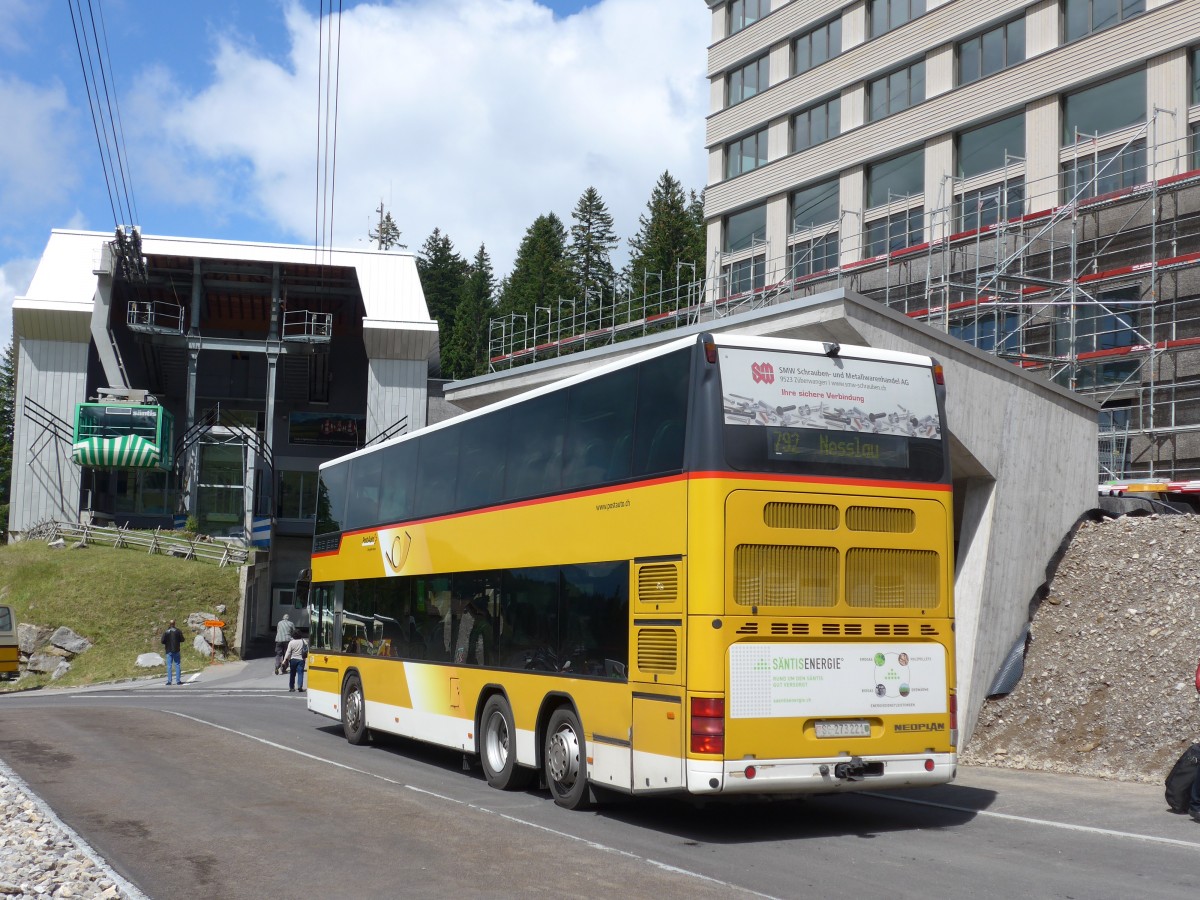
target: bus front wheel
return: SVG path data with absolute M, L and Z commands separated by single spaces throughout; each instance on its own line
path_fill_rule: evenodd
M 342 692 L 342 723 L 345 736 L 349 743 L 356 745 L 364 744 L 368 740 L 369 734 L 366 724 L 365 703 L 361 681 L 357 675 L 351 674 L 345 681 Z
M 587 781 L 586 764 L 586 746 L 583 731 L 578 717 L 570 707 L 560 707 L 551 715 L 546 732 L 543 757 L 545 779 L 556 804 L 567 809 L 578 810 L 586 808 L 590 799 Z
M 495 694 L 488 699 L 482 713 L 480 735 L 480 760 L 489 785 L 500 790 L 519 790 L 527 787 L 531 779 L 532 772 L 516 765 L 516 730 L 511 706 L 501 694 Z

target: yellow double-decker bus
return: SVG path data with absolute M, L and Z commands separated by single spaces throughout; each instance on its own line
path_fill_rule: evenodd
M 0 680 L 9 680 L 17 678 L 19 674 L 19 645 L 17 631 L 17 625 L 12 607 L 0 604 Z
M 931 358 L 829 343 L 707 334 L 679 340 L 326 464 L 321 469 L 309 608 L 312 631 L 307 706 L 338 720 L 352 744 L 378 731 L 416 738 L 477 755 L 489 782 L 499 789 L 524 788 L 539 770 L 559 806 L 581 808 L 602 788 L 635 795 L 673 792 L 703 797 L 848 791 L 943 783 L 955 777 L 957 741 L 952 590 L 953 520 L 941 368 Z

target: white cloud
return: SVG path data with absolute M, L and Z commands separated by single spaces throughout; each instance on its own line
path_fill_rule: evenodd
M 38 262 L 36 258 L 28 259 L 11 259 L 0 265 L 0 350 L 8 346 L 12 336 L 12 308 L 15 297 L 28 289 Z
M 23 38 L 26 29 L 39 19 L 44 9 L 43 4 L 36 4 L 34 0 L 1 0 L 0 5 L 0 50 L 16 53 L 23 53 L 29 50 Z
M 505 273 L 525 229 L 538 214 L 553 210 L 569 222 L 569 214 L 583 189 L 594 185 L 606 200 L 622 236 L 631 236 L 658 174 L 667 168 L 688 187 L 700 190 L 704 179 L 703 133 L 708 91 L 704 70 L 710 22 L 703 5 L 672 0 L 606 0 L 578 14 L 557 20 L 533 0 L 409 0 L 391 5 L 360 3 L 342 15 L 337 128 L 335 245 L 357 246 L 381 197 L 387 203 L 412 250 L 437 226 L 449 234 L 466 257 L 485 241 L 500 274 Z M 161 69 L 139 77 L 138 117 L 157 128 L 154 162 L 143 149 L 138 178 L 180 202 L 217 210 L 229 203 L 250 211 L 302 242 L 313 241 L 317 183 L 318 34 L 316 20 L 294 2 L 284 12 L 292 49 L 285 65 L 263 55 L 252 40 L 226 34 L 217 48 L 212 85 L 190 96 Z
M 41 212 L 64 200 L 79 183 L 78 136 L 65 90 L 60 83 L 43 87 L 0 73 L 0 122 L 4 122 L 5 136 L 0 142 L 0 206 L 9 222 L 34 212 Z

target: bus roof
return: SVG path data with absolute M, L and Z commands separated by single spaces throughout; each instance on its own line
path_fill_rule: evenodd
M 722 333 L 709 334 L 705 333 L 677 339 L 589 370 L 539 387 L 434 424 L 346 454 L 320 464 L 320 470 L 349 460 L 476 417 L 615 371 L 691 346 L 706 340 L 712 340 L 717 346 L 797 352 L 821 356 L 834 355 L 859 359 L 926 367 L 936 364 L 932 357 L 864 346 L 788 338 Z M 831 347 L 838 348 L 831 354 Z

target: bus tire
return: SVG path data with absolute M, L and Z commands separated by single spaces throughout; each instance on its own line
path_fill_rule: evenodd
M 361 745 L 369 740 L 369 732 L 366 726 L 365 701 L 361 681 L 358 675 L 350 674 L 343 683 L 341 709 L 344 734 L 350 744 Z
M 550 717 L 545 734 L 543 765 L 545 779 L 555 803 L 565 809 L 578 810 L 587 808 L 590 802 L 586 766 L 586 744 L 579 718 L 570 707 L 563 706 L 556 709 Z
M 480 760 L 489 785 L 500 790 L 519 790 L 529 786 L 533 772 L 517 765 L 516 756 L 516 728 L 511 706 L 502 694 L 494 694 L 486 701 L 481 718 L 479 749 Z

